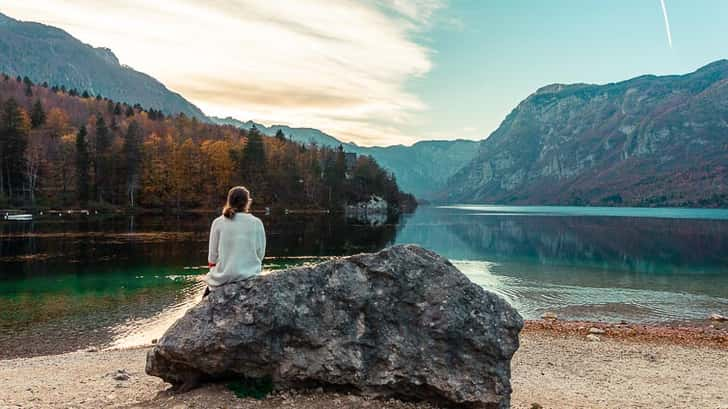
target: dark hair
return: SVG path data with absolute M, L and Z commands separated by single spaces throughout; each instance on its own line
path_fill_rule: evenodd
M 222 213 L 224 217 L 232 219 L 237 212 L 249 212 L 250 207 L 252 200 L 249 190 L 242 186 L 235 186 L 228 191 L 227 202 Z

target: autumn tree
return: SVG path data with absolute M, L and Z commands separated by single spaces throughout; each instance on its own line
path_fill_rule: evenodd
M 226 195 L 228 189 L 232 186 L 234 174 L 234 165 L 231 154 L 233 147 L 231 143 L 227 141 L 204 141 L 200 148 L 202 168 L 202 185 L 205 192 L 205 200 L 209 203 L 221 203 Z
M 195 144 L 191 138 L 186 138 L 175 150 L 173 154 L 173 168 L 172 183 L 175 200 L 175 206 L 179 209 L 186 207 L 194 207 L 200 204 L 201 200 L 199 195 L 200 189 L 199 169 L 201 165 L 199 146 Z
M 62 136 L 59 143 L 58 156 L 56 167 L 58 171 L 61 197 L 61 202 L 65 204 L 72 200 L 71 195 L 72 191 L 69 189 L 74 185 L 74 181 L 76 176 L 75 165 L 76 165 L 75 154 L 76 137 L 71 133 Z
M 144 141 L 142 153 L 143 161 L 141 180 L 141 196 L 143 200 L 143 205 L 149 207 L 169 207 L 173 202 L 174 190 L 173 192 L 172 175 L 174 166 L 170 166 L 171 152 L 173 145 L 171 138 L 161 138 L 156 134 L 152 134 Z
M 129 124 L 124 140 L 123 151 L 126 168 L 126 190 L 129 206 L 133 208 L 136 204 L 136 193 L 139 188 L 141 153 L 143 131 L 138 122 L 135 120 Z

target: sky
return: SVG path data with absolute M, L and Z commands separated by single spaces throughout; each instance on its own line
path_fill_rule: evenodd
M 14 18 L 51 24 L 94 46 L 111 48 L 122 63 L 151 75 L 199 106 L 206 114 L 274 124 L 318 128 L 342 140 L 363 145 L 411 144 L 421 139 L 485 139 L 520 101 L 544 85 L 555 83 L 605 83 L 619 81 L 644 74 L 677 74 L 690 72 L 717 59 L 728 58 L 728 0 L 548 0 L 171 0 L 151 2 L 140 0 L 3 0 L 0 11 Z

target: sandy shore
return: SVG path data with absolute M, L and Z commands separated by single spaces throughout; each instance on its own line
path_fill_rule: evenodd
M 513 408 L 530 408 L 537 404 L 544 408 L 679 408 L 728 409 L 728 331 L 720 328 L 680 328 L 534 321 L 529 322 L 521 337 L 521 346 L 513 360 Z M 274 395 L 264 400 L 237 399 L 223 385 L 209 385 L 184 395 L 175 396 L 164 392 L 167 386 L 160 380 L 144 374 L 146 348 L 133 349 L 96 352 L 81 352 L 0 361 L 0 408 L 207 408 L 271 408 L 286 407 L 304 409 L 333 408 L 430 408 L 424 404 L 368 400 L 356 396 L 322 393 L 289 393 Z M 125 370 L 129 376 L 127 380 L 117 380 L 113 377 L 118 370 Z M 588 340 L 589 330 L 605 333 L 594 334 L 599 340 Z

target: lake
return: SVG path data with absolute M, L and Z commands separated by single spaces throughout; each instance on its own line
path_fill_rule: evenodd
M 370 223 L 346 220 L 340 215 L 284 215 L 262 216 L 268 234 L 267 271 L 319 261 L 332 257 L 376 250 L 392 244 L 417 243 L 444 255 L 475 282 L 505 297 L 528 319 L 537 318 L 546 311 L 553 311 L 564 319 L 643 323 L 702 322 L 712 312 L 728 314 L 728 210 L 481 206 L 465 205 L 445 207 L 423 207 L 398 219 Z M 0 359 L 76 350 L 89 346 L 125 346 L 148 343 L 201 297 L 209 223 L 216 215 L 192 214 L 180 217 L 142 216 L 47 216 L 31 222 L 0 222 Z

